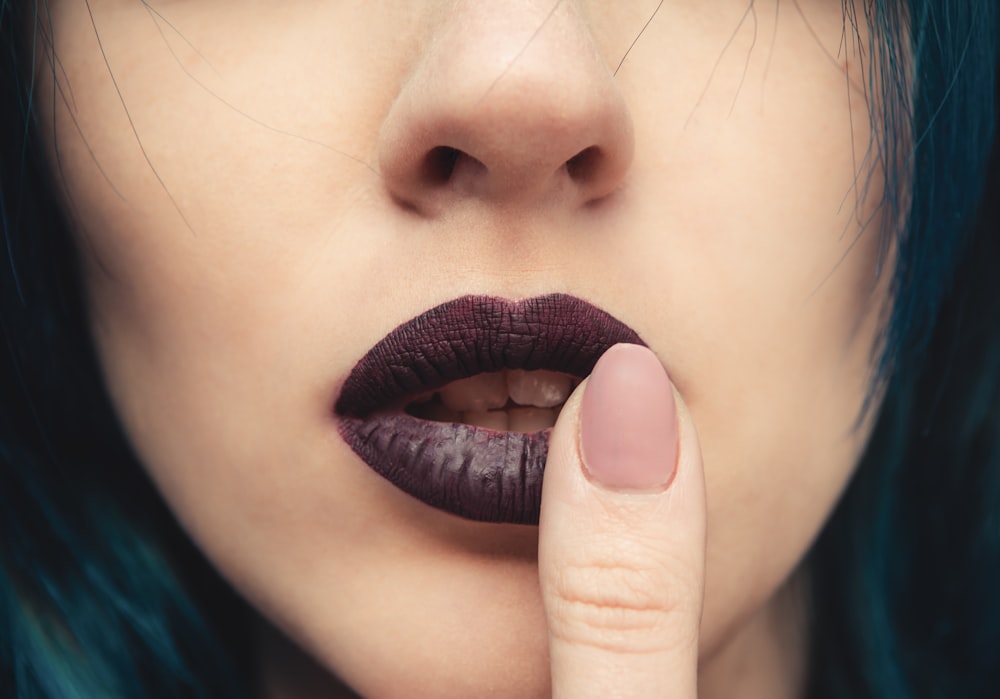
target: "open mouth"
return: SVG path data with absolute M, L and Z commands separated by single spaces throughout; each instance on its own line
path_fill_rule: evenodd
M 458 423 L 500 431 L 530 433 L 552 427 L 571 392 L 580 382 L 580 378 L 563 373 L 543 370 L 531 371 L 515 369 L 479 374 L 447 384 L 438 391 L 423 394 L 405 406 L 405 413 L 426 420 L 449 423 Z
M 466 296 L 442 304 L 397 327 L 365 354 L 347 377 L 335 405 L 341 437 L 373 469 L 402 490 L 432 506 L 475 521 L 537 524 L 550 429 L 569 395 L 607 349 L 620 342 L 644 344 L 636 332 L 601 309 L 570 295 L 554 294 L 515 302 L 486 296 Z

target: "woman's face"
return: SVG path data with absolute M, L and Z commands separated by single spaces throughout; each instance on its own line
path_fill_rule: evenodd
M 239 592 L 315 659 L 366 696 L 542 696 L 548 689 L 546 638 L 535 563 L 536 527 L 477 522 L 428 506 L 376 473 L 344 442 L 334 407 L 352 367 L 393 328 L 446 301 L 472 294 L 517 300 L 554 293 L 570 294 L 603 309 L 635 330 L 661 359 L 693 414 L 703 448 L 709 507 L 706 596 L 701 639 L 701 673 L 706 684 L 773 631 L 775 602 L 849 479 L 869 431 L 855 426 L 867 387 L 886 290 L 877 277 L 879 174 L 870 171 L 866 63 L 839 1 L 645 0 L 331 2 L 48 0 L 47 28 L 56 62 L 41 72 L 37 95 L 50 154 L 82 255 L 91 324 L 108 386 L 139 457 L 190 535 Z

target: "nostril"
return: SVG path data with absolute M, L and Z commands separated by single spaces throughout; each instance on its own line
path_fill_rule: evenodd
M 456 177 L 456 171 L 461 170 L 468 174 L 485 172 L 487 168 L 481 161 L 461 150 L 446 146 L 438 146 L 431 149 L 424 158 L 422 172 L 424 181 L 434 186 L 440 186 L 448 183 Z
M 407 59 L 412 65 L 398 81 L 398 94 L 386 93 L 385 113 L 373 146 L 385 191 L 394 203 L 432 219 L 463 202 L 472 201 L 508 212 L 520 207 L 555 204 L 574 211 L 599 202 L 606 203 L 620 190 L 631 167 L 635 149 L 632 119 L 624 95 L 596 44 L 591 25 L 573 3 L 537 3 L 445 2 L 455 10 L 435 22 L 433 40 L 428 40 Z M 470 40 L 469 29 L 481 32 L 487 41 Z
M 591 146 L 581 151 L 571 158 L 565 163 L 566 170 L 570 178 L 578 183 L 592 179 L 600 167 L 603 156 L 600 148 L 596 146 Z
M 424 179 L 431 184 L 438 185 L 446 183 L 450 180 L 455 168 L 456 163 L 462 152 L 457 149 L 444 146 L 438 146 L 430 150 L 425 157 L 423 165 Z

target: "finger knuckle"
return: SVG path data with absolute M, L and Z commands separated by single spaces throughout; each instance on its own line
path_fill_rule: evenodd
M 665 645 L 687 643 L 696 633 L 699 608 L 683 591 L 687 585 L 666 583 L 663 571 L 647 565 L 637 565 L 627 558 L 623 560 L 566 563 L 553 578 L 550 592 L 548 596 L 550 633 L 552 637 L 577 646 L 590 646 L 617 653 L 639 654 L 666 651 Z M 689 628 L 692 632 L 686 635 L 684 630 Z

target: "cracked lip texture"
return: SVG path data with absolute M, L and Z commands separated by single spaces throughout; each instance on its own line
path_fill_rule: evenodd
M 407 400 L 468 376 L 505 369 L 550 370 L 585 378 L 605 351 L 617 343 L 645 344 L 633 329 L 603 310 L 579 298 L 564 294 L 553 294 L 515 301 L 489 296 L 464 296 L 441 304 L 396 327 L 365 354 L 348 375 L 334 406 L 341 437 L 366 464 L 400 489 L 431 506 L 468 519 L 490 522 L 536 524 L 540 513 L 542 483 L 550 429 L 527 433 L 500 431 L 459 423 L 436 422 L 409 415 L 401 407 Z

